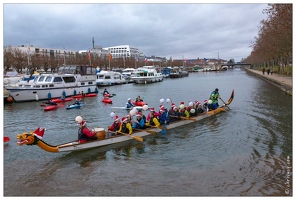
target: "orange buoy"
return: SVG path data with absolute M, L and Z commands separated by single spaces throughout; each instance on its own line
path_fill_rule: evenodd
M 13 100 L 13 99 L 10 95 L 8 98 L 7 96 L 7 101 L 10 102 L 14 101 Z

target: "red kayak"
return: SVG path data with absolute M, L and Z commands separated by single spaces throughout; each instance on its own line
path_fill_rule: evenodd
M 49 100 L 52 102 L 58 103 L 65 102 L 73 100 L 73 98 L 69 97 L 70 98 L 61 99 L 57 98 Z
M 79 98 L 90 97 L 94 97 L 98 95 L 95 93 L 91 93 L 89 94 L 85 94 L 84 96 L 80 94 L 72 96 L 74 98 Z
M 132 104 L 136 106 L 142 106 L 146 105 L 146 102 L 142 101 L 141 102 L 137 102 L 133 100 L 132 99 Z
M 44 111 L 48 111 L 55 110 L 60 106 L 57 105 L 49 105 L 45 107 L 44 110 Z
M 112 99 L 108 97 L 105 98 L 104 99 L 103 97 L 102 102 L 112 104 Z

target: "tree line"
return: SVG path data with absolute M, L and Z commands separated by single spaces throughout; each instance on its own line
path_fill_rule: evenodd
M 268 8 L 264 9 L 262 13 L 267 14 L 267 19 L 260 22 L 259 28 L 258 35 L 252 43 L 251 46 L 253 48 L 251 54 L 243 61 L 250 64 L 255 68 L 268 68 L 275 67 L 275 72 L 283 74 L 292 74 L 292 36 L 293 4 L 268 4 Z
M 58 67 L 64 64 L 67 65 L 91 65 L 96 67 L 98 66 L 101 70 L 105 70 L 129 68 L 136 68 L 141 67 L 147 65 L 156 65 L 160 67 L 164 67 L 168 66 L 173 63 L 168 61 L 155 62 L 138 59 L 137 61 L 135 57 L 118 58 L 114 58 L 110 59 L 109 55 L 100 56 L 95 53 L 91 53 L 89 58 L 88 53 L 69 53 L 65 55 L 63 54 L 56 54 L 52 55 L 44 53 L 37 53 L 29 51 L 25 52 L 16 47 L 4 47 L 4 72 L 8 71 L 10 68 L 14 68 L 21 74 L 25 69 L 34 70 L 38 70 L 42 69 L 46 71 L 57 71 Z M 182 66 L 184 61 L 180 60 L 175 60 L 174 63 L 175 66 Z

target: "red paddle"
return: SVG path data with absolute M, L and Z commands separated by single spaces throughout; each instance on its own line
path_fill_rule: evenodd
M 11 139 L 7 136 L 4 136 L 4 142 L 9 142 L 10 140 Z

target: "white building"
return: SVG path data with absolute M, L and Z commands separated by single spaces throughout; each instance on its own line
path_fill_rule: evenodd
M 145 56 L 144 56 L 143 52 L 139 52 L 139 49 L 136 48 L 129 45 L 120 45 L 118 46 L 117 46 L 108 47 L 102 48 L 106 50 L 110 53 L 111 53 L 113 58 L 117 58 L 130 57 L 138 58 L 139 60 L 141 59 L 143 60 Z
M 69 50 L 65 49 L 60 49 L 46 48 L 42 48 L 31 45 L 31 46 L 20 45 L 22 46 L 9 46 L 4 48 L 15 48 L 20 50 L 24 53 L 30 54 L 41 55 L 55 55 L 53 56 L 60 55 L 75 55 L 76 52 L 74 51 Z

